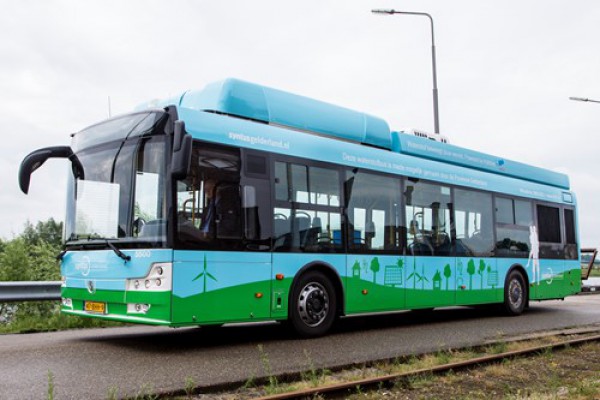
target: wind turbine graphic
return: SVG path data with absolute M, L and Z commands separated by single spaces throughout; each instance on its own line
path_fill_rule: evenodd
M 202 277 L 204 278 L 203 281 L 203 293 L 206 293 L 207 278 L 209 278 L 215 281 L 216 283 L 217 279 L 214 276 L 207 271 L 207 267 L 206 254 L 204 254 L 203 271 L 197 276 L 193 279 L 192 278 L 192 282 L 197 280 Z

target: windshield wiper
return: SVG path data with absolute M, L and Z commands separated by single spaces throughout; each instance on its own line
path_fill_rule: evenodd
M 56 260 L 61 261 L 64 257 L 64 256 L 67 252 L 67 250 L 66 249 L 62 250 L 56 257 Z
M 108 239 L 105 239 L 106 241 L 107 246 L 111 248 L 116 254 L 119 257 L 126 261 L 130 261 L 131 260 L 131 256 L 125 254 L 110 242 L 109 243 Z

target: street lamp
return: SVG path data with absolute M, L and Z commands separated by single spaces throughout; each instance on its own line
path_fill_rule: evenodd
M 569 97 L 569 99 L 574 101 L 589 102 L 600 103 L 600 101 L 587 98 L 577 97 Z
M 430 14 L 422 12 L 412 12 L 398 11 L 391 9 L 373 9 L 372 13 L 380 15 L 391 15 L 395 14 L 414 15 L 427 17 L 429 19 L 431 28 L 431 38 L 432 60 L 433 86 L 433 99 L 434 119 L 434 123 L 435 133 L 439 133 L 439 124 L 438 101 L 437 76 L 436 69 L 436 54 L 435 50 L 434 29 L 433 20 Z

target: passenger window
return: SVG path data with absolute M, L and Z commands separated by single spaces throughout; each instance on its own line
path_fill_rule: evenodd
M 400 196 L 400 179 L 392 177 L 356 171 L 347 172 L 345 184 L 347 198 L 348 234 L 348 247 L 350 251 L 361 252 L 388 252 L 396 254 L 402 251 L 401 241 Z
M 539 242 L 560 243 L 561 241 L 560 222 L 559 209 L 555 207 L 551 207 L 538 204 L 537 209 Z
M 337 251 L 343 249 L 341 214 L 340 207 L 340 185 L 339 170 L 277 161 L 275 165 L 275 200 L 273 219 L 273 250 L 280 251 L 324 252 Z
M 454 194 L 455 216 L 456 240 L 455 248 L 457 257 L 465 256 L 488 257 L 492 256 L 494 245 L 492 210 L 492 198 L 491 194 L 468 190 L 460 189 L 455 189 Z
M 405 188 L 407 235 L 407 245 L 410 254 L 429 256 L 447 256 L 452 255 L 451 228 L 453 215 L 452 208 L 451 191 L 449 187 L 415 180 L 408 180 Z
M 536 207 L 537 214 L 539 245 L 539 256 L 542 258 L 561 259 L 565 258 L 565 247 L 562 243 L 560 211 L 559 207 L 554 207 L 538 204 Z
M 564 208 L 565 234 L 566 238 L 565 255 L 565 259 L 578 259 L 578 250 L 575 223 L 575 218 L 573 209 Z
M 495 200 L 496 208 L 496 255 L 500 257 L 513 257 L 528 258 L 530 249 L 530 229 L 533 225 L 533 221 L 532 202 L 524 200 L 507 198 L 498 196 Z

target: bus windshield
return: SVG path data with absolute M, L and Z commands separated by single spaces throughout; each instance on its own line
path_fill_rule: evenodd
M 84 180 L 70 176 L 69 181 L 65 230 L 66 246 L 81 246 L 85 244 L 106 244 L 106 240 L 122 242 L 125 247 L 164 247 L 166 243 L 166 216 L 165 155 L 166 137 L 159 125 L 163 119 L 151 114 L 142 115 L 136 114 L 125 118 L 121 118 L 118 125 L 127 129 L 116 132 L 104 126 L 93 126 L 95 135 L 90 139 L 77 137 L 90 132 L 82 131 L 74 137 L 75 153 L 82 166 Z M 106 132 L 107 142 L 97 137 Z M 112 120 L 104 124 L 115 127 L 116 123 Z M 79 150 L 78 148 L 83 142 L 89 146 Z

